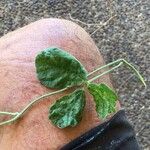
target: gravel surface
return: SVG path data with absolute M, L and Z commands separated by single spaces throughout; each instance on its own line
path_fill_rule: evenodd
M 150 11 L 150 0 L 16 0 L 18 1 L 10 0 L 0 0 L 0 37 L 7 33 L 32 22 L 38 20 L 42 18 L 54 17 L 70 19 L 79 24 L 86 29 L 86 31 L 90 33 L 92 38 L 94 39 L 101 52 L 105 58 L 107 62 L 109 62 L 119 58 L 124 58 L 131 62 L 138 68 L 145 78 L 148 85 L 146 89 L 140 84 L 135 76 L 133 76 L 129 70 L 125 68 L 121 68 L 113 73 L 113 79 L 116 88 L 120 96 L 121 102 L 126 111 L 128 117 L 135 129 L 141 148 L 146 150 L 150 149 L 150 80 Z M 105 26 L 102 25 L 106 22 Z

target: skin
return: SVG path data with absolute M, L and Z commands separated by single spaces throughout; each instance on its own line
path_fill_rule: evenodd
M 52 46 L 56 46 L 61 48 L 65 50 L 75 56 L 85 67 L 89 72 L 100 66 L 104 64 L 102 57 L 97 48 L 95 44 L 88 34 L 82 28 L 76 24 L 69 21 L 57 19 L 45 19 L 32 23 L 16 31 L 10 33 L 1 38 L 0 39 L 0 110 L 3 111 L 9 111 L 14 112 L 19 111 L 23 108 L 34 98 L 47 92 L 51 92 L 52 90 L 46 88 L 40 84 L 36 77 L 35 67 L 34 60 L 37 53 L 44 49 Z M 98 125 L 104 121 L 100 120 L 97 116 L 92 98 L 87 92 L 86 94 L 87 100 L 85 109 L 81 123 L 77 126 L 72 128 L 60 129 L 52 125 L 48 118 L 48 110 L 49 106 L 62 96 L 66 95 L 70 91 L 67 91 L 60 94 L 52 96 L 37 104 L 32 107 L 23 117 L 13 124 L 0 127 L 0 145 L 1 149 L 6 150 L 56 150 L 60 148 L 65 144 L 69 142 L 92 128 Z M 103 82 L 111 86 L 111 83 L 108 75 L 104 75 L 101 79 L 97 80 L 99 82 Z M 8 116 L 1 116 L 0 121 L 10 118 Z M 119 110 L 119 104 L 115 107 Z

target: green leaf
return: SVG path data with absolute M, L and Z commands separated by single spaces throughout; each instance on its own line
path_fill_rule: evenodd
M 104 84 L 95 84 L 91 83 L 88 85 L 88 89 L 90 93 L 90 95 L 91 93 L 93 97 L 96 105 L 96 110 L 98 114 L 98 115 L 100 118 L 104 118 L 108 116 L 111 113 L 115 112 L 116 110 L 115 111 L 116 102 L 118 98 L 116 94 L 111 88 Z
M 87 80 L 87 73 L 85 69 L 82 65 L 75 57 L 68 53 L 58 48 L 53 47 L 51 48 L 45 49 L 45 50 L 39 53 L 36 57 L 35 63 L 36 67 L 37 76 L 40 81 L 43 85 L 47 87 L 52 88 L 63 89 L 61 88 L 76 86 L 80 85 Z
M 75 126 L 81 121 L 83 112 L 85 105 L 85 93 L 84 91 L 80 89 L 81 90 L 76 90 L 76 91 L 68 95 L 61 98 L 54 103 L 56 104 L 53 104 L 49 111 L 49 118 L 53 124 L 60 128 L 65 128 L 70 126 L 73 127 Z

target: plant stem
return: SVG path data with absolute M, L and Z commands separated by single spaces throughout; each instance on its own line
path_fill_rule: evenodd
M 135 67 L 131 64 L 125 60 L 123 59 L 119 59 L 117 60 L 112 62 L 100 67 L 88 74 L 88 77 L 92 75 L 100 70 L 110 66 L 115 65 L 121 62 L 123 62 L 128 68 L 129 66 L 129 69 L 133 70 L 136 75 L 144 85 L 146 88 L 146 84 L 143 78 Z M 98 76 L 101 77 L 101 76 L 105 74 L 103 74 L 104 73 L 101 74 Z M 105 73 L 107 73 L 107 70 L 106 72 L 103 72 Z M 108 71 L 108 74 L 109 72 L 111 71 Z M 90 80 L 92 80 L 91 78 Z
M 29 109 L 37 102 L 41 100 L 44 100 L 44 98 L 57 94 L 62 92 L 68 89 L 68 87 L 60 90 L 45 94 L 32 100 L 22 111 L 18 112 L 18 115 L 17 113 L 15 117 L 11 119 L 0 123 L 0 126 L 4 125 L 9 124 L 15 121 L 21 117 L 22 117 L 25 112 Z M 8 112 L 6 113 L 8 114 L 12 114 L 14 113 Z M 2 111 L 1 113 L 3 113 Z
M 37 102 L 47 97 L 60 93 L 68 89 L 68 87 L 57 91 L 56 91 L 42 95 L 43 96 L 38 97 L 31 101 L 32 102 L 28 104 L 20 113 L 20 115 L 22 115 L 31 107 Z
M 98 75 L 95 77 L 89 80 L 89 82 L 91 82 L 106 74 L 114 70 L 119 67 L 124 63 L 122 62 L 121 62 L 116 66 L 114 67 L 109 70 L 106 71 L 99 75 Z
M 0 126 L 12 123 L 13 122 L 19 118 L 19 114 L 15 116 L 15 117 L 11 119 L 0 123 Z
M 92 75 L 100 70 L 105 68 L 116 64 L 122 61 L 122 59 L 118 59 L 118 60 L 112 62 L 98 68 L 88 74 L 88 77 Z
M 0 115 L 8 115 L 15 116 L 19 114 L 19 112 L 13 112 L 15 113 L 11 112 L 0 111 Z
M 68 87 L 65 88 L 60 90 L 45 94 L 34 99 L 25 107 L 22 111 L 13 113 L 14 112 L 10 112 L 0 111 L 0 115 L 8 115 L 15 116 L 9 120 L 5 121 L 0 123 L 0 126 L 4 125 L 9 124 L 15 121 L 24 115 L 25 112 L 30 109 L 33 105 L 41 100 L 44 100 L 44 98 L 60 93 L 68 89 Z M 132 70 L 134 71 L 134 72 L 144 85 L 145 87 L 146 85 L 146 84 L 143 78 L 140 74 L 135 68 L 132 64 L 128 63 L 126 60 L 122 59 L 119 59 L 115 61 L 100 67 L 88 74 L 88 77 L 92 75 L 100 70 L 113 65 L 117 65 L 108 70 L 94 77 L 87 82 L 91 82 L 112 71 L 119 67 L 123 64 L 124 64 Z
M 126 61 L 127 60 L 122 59 L 122 60 L 126 66 L 127 65 L 131 70 L 133 70 L 136 75 L 141 81 L 144 85 L 146 88 L 146 84 L 144 80 L 144 79 L 139 72 L 133 65 Z

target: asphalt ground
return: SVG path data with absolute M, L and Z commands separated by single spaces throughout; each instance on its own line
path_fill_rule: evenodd
M 0 37 L 7 33 L 17 29 L 42 18 L 48 18 L 52 17 L 63 18 L 71 20 L 79 24 L 89 33 L 96 43 L 100 51 L 105 58 L 106 62 L 110 62 L 119 58 L 123 58 L 127 60 L 136 66 L 145 79 L 147 84 L 147 90 L 142 86 L 138 80 L 126 67 L 122 67 L 113 73 L 112 74 L 112 79 L 115 87 L 120 97 L 122 107 L 126 109 L 126 113 L 136 132 L 137 138 L 142 149 L 149 150 L 150 148 L 150 1 L 148 0 L 16 0 L 0 0 Z

